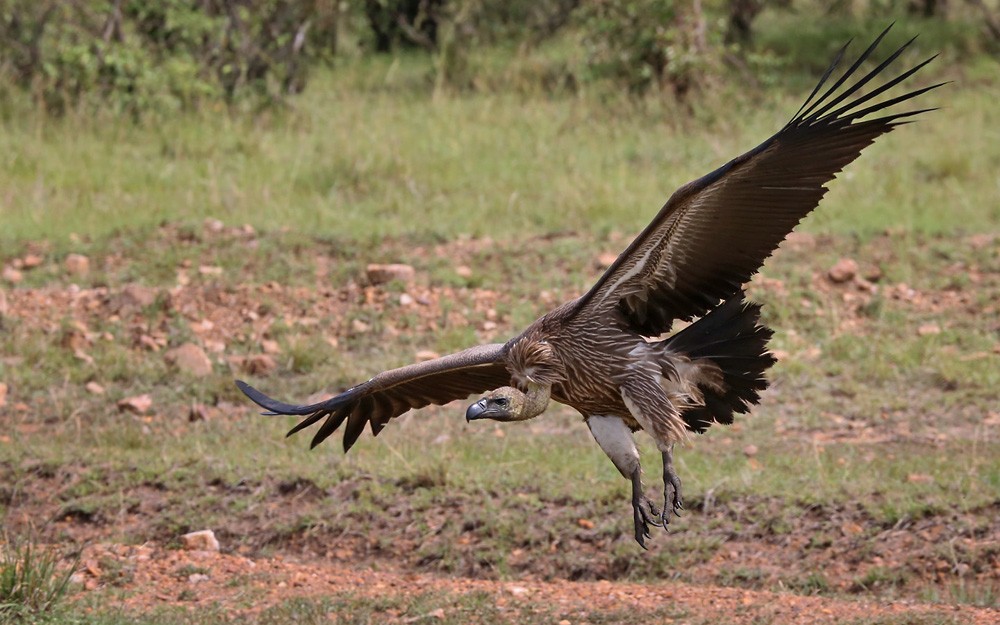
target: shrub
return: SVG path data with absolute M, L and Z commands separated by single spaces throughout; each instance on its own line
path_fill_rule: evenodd
M 337 3 L 326 0 L 132 0 L 12 0 L 3 4 L 0 28 L 0 73 L 7 83 L 27 90 L 50 110 L 58 112 L 89 99 L 135 113 L 152 109 L 191 108 L 205 101 L 278 100 L 282 95 L 300 91 L 305 85 L 308 60 L 329 56 L 336 44 Z

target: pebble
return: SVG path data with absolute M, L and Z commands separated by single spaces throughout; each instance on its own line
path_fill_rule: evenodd
M 852 259 L 842 258 L 828 270 L 828 278 L 835 283 L 844 283 L 853 279 L 857 275 L 858 269 L 858 263 Z
M 147 394 L 125 398 L 116 403 L 119 410 L 132 412 L 136 414 L 143 414 L 149 411 L 153 403 L 151 396 Z
M 88 273 L 90 268 L 90 262 L 88 257 L 80 254 L 72 253 L 67 256 L 64 262 L 64 266 L 67 272 L 74 275 L 83 275 Z
M 3 279 L 9 283 L 14 284 L 20 283 L 23 278 L 22 272 L 14 268 L 10 267 L 5 267 L 2 273 Z
M 164 355 L 165 361 L 174 366 L 179 370 L 197 377 L 202 377 L 210 375 L 213 369 L 211 361 L 203 349 L 193 343 L 186 343 L 178 347 L 167 351 Z
M 394 281 L 409 282 L 415 277 L 415 271 L 412 266 L 404 264 L 369 264 L 366 269 L 366 272 L 369 282 L 374 285 L 382 284 Z
M 185 549 L 195 551 L 205 551 L 216 552 L 220 551 L 220 545 L 212 529 L 206 529 L 185 534 L 180 537 Z

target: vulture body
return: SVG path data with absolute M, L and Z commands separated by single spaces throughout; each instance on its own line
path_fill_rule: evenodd
M 795 225 L 819 204 L 829 181 L 878 137 L 928 109 L 899 111 L 894 107 L 940 85 L 924 87 L 869 104 L 926 65 L 930 58 L 862 95 L 861 89 L 893 64 L 910 42 L 865 74 L 858 71 L 889 30 L 884 31 L 830 87 L 824 90 L 848 46 L 844 47 L 796 115 L 781 130 L 754 149 L 676 191 L 655 217 L 586 294 L 549 312 L 506 343 L 478 346 L 438 359 L 386 371 L 324 402 L 296 406 L 276 401 L 238 380 L 239 389 L 271 414 L 305 416 L 289 433 L 320 423 L 311 443 L 314 447 L 343 426 L 345 452 L 351 448 L 367 424 L 375 436 L 392 419 L 412 409 L 486 394 L 467 409 L 466 420 L 520 421 L 540 415 L 551 400 L 574 407 L 582 414 L 597 442 L 631 485 L 635 538 L 644 548 L 650 525 L 667 527 L 671 514 L 682 509 L 681 483 L 672 465 L 672 446 L 715 423 L 730 424 L 736 413 L 746 413 L 768 385 L 764 373 L 776 361 L 766 348 L 772 332 L 759 322 L 760 306 L 744 301 L 742 288 Z M 632 435 L 642 429 L 654 439 L 663 459 L 664 504 L 661 510 L 643 495 L 639 455 Z M 696 321 L 664 340 L 675 320 Z

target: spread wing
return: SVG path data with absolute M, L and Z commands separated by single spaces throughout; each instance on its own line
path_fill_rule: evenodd
M 389 420 L 410 410 L 433 404 L 440 405 L 509 384 L 510 374 L 503 363 L 505 348 L 503 344 L 489 344 L 475 347 L 440 358 L 383 372 L 364 382 L 330 399 L 310 405 L 291 405 L 274 400 L 242 381 L 236 381 L 237 386 L 253 401 L 267 410 L 269 415 L 293 415 L 306 417 L 288 432 L 288 436 L 321 420 L 326 419 L 311 441 L 312 448 L 331 435 L 347 420 L 343 441 L 345 453 L 356 441 L 368 422 L 373 434 L 377 435 Z
M 873 105 L 865 104 L 897 85 L 932 60 L 934 56 L 862 96 L 859 90 L 880 74 L 912 43 L 912 39 L 865 75 L 857 77 L 859 66 L 867 60 L 889 29 L 885 30 L 847 71 L 827 90 L 816 98 L 843 56 L 845 45 L 797 114 L 784 128 L 756 148 L 675 192 L 658 214 L 580 301 L 573 315 L 620 314 L 632 328 L 651 337 L 669 330 L 674 319 L 686 320 L 703 315 L 714 306 L 737 293 L 789 233 L 817 205 L 827 190 L 825 186 L 845 166 L 857 158 L 862 149 L 909 117 L 932 109 L 895 112 L 873 119 L 860 119 L 908 100 L 945 83 L 914 90 Z M 857 78 L 854 83 L 835 94 L 850 79 Z

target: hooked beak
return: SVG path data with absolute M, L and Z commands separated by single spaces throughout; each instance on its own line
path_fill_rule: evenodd
M 469 406 L 466 412 L 466 418 L 467 422 L 471 422 L 473 420 L 482 418 L 483 413 L 487 412 L 486 399 L 482 399 L 477 402 Z

